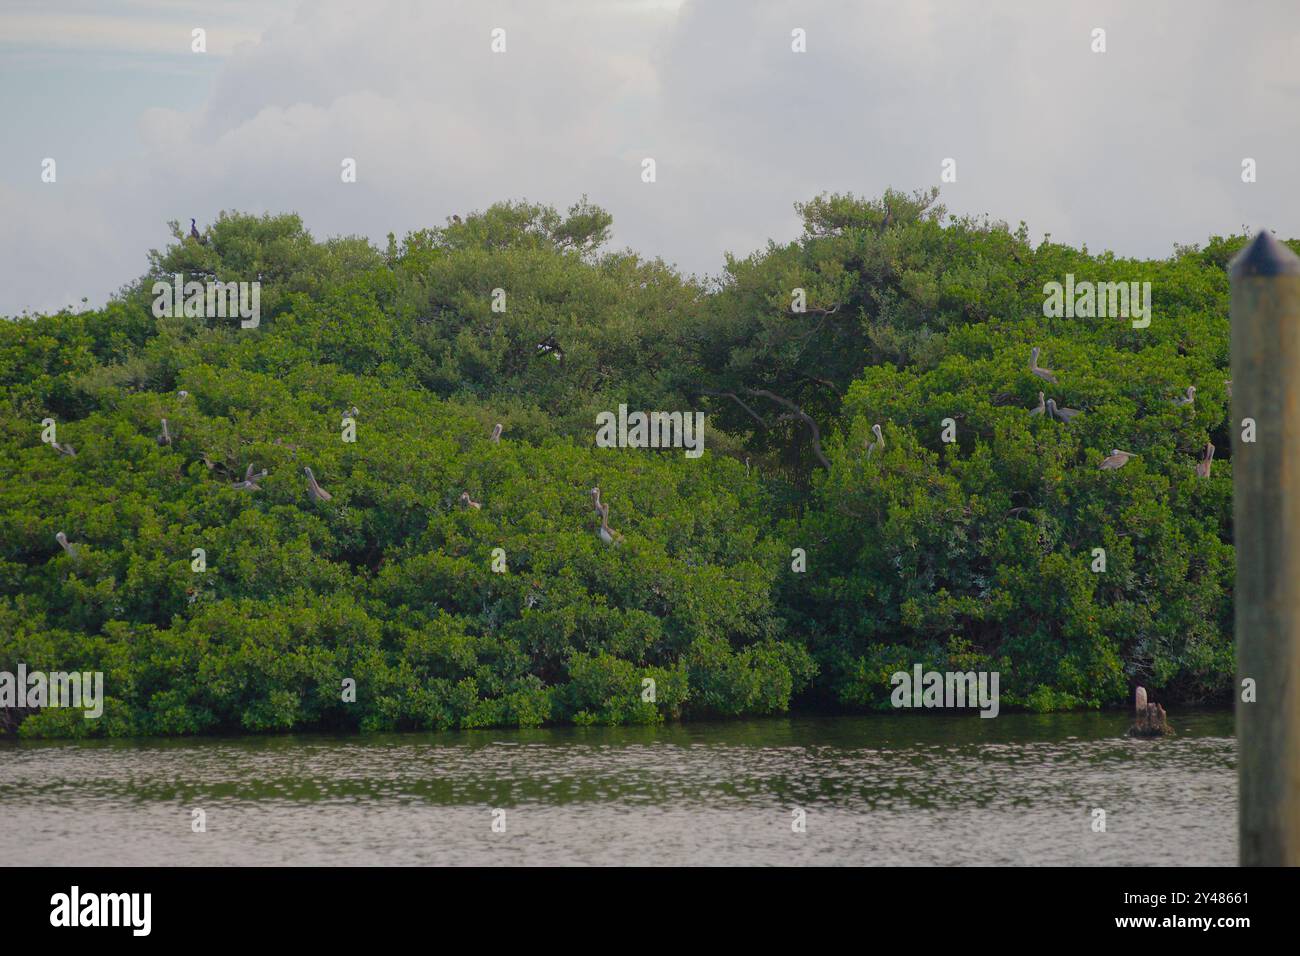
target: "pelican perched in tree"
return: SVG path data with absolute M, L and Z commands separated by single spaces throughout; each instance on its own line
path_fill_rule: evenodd
M 1177 406 L 1190 406 L 1194 404 L 1196 388 L 1193 384 L 1188 387 L 1185 395 L 1175 398 L 1172 402 Z
M 1054 399 L 1047 399 L 1047 410 L 1050 416 L 1058 419 L 1063 422 L 1068 423 L 1074 418 L 1080 414 L 1079 410 L 1057 406 Z
M 885 442 L 880 424 L 873 424 L 871 431 L 877 439 L 868 445 L 866 452 L 867 457 L 869 460 L 875 450 L 879 449 L 884 450 Z
M 156 440 L 159 446 L 170 446 L 172 443 L 172 438 L 169 431 L 167 420 L 163 417 L 161 420 L 161 431 Z
M 501 435 L 503 431 L 503 425 L 500 423 L 496 423 L 493 428 L 492 432 L 490 436 L 490 441 L 494 443 L 499 443 Z
M 453 214 L 452 219 L 453 223 L 457 225 L 462 224 L 462 218 L 457 214 Z
M 1116 449 L 1112 449 L 1112 453 L 1101 461 L 1099 467 L 1102 470 L 1116 470 L 1124 466 L 1132 457 L 1136 457 L 1136 454 L 1123 451 Z
M 597 533 L 601 541 L 608 545 L 621 541 L 623 536 L 618 532 L 610 528 L 608 522 L 609 504 L 601 502 L 599 506 L 601 513 L 601 524 Z
M 598 518 L 602 517 L 602 504 L 600 498 L 600 490 L 598 486 L 592 488 L 590 492 L 593 500 L 593 505 L 597 519 Z
M 464 507 L 476 510 L 481 510 L 481 503 L 475 501 L 469 496 L 468 492 L 463 492 L 459 499 L 461 503 Z
M 190 238 L 201 244 L 205 245 L 207 244 L 207 240 L 203 238 L 197 229 L 195 219 L 192 217 L 191 222 Z
M 75 458 L 77 454 L 74 447 L 69 443 L 60 443 L 56 441 L 50 443 L 52 448 L 62 455 Z
M 308 489 L 309 495 L 313 500 L 318 502 L 331 500 L 332 496 L 318 484 L 310 467 L 304 467 L 304 472 L 308 480 Z
M 1058 381 L 1052 370 L 1044 368 L 1038 366 L 1038 360 L 1040 353 L 1040 347 L 1033 347 L 1031 354 L 1031 358 L 1029 366 L 1031 373 L 1043 380 L 1056 385 Z
M 265 469 L 254 475 L 254 465 L 250 463 L 246 469 L 244 480 L 235 482 L 233 486 L 236 490 L 245 490 L 256 491 L 261 489 L 257 482 L 259 480 L 266 477 L 268 473 Z
M 57 542 L 68 555 L 72 557 L 77 557 L 77 550 L 75 546 L 70 543 L 64 532 L 60 531 L 55 536 Z
M 1215 447 L 1211 442 L 1207 441 L 1203 452 L 1203 456 L 1198 462 L 1196 466 L 1196 474 L 1202 478 L 1209 478 L 1211 475 L 1212 462 L 1215 452 Z
M 1030 410 L 1029 411 L 1029 415 L 1044 415 L 1046 407 L 1044 401 L 1044 392 L 1040 391 L 1038 394 L 1038 405 Z

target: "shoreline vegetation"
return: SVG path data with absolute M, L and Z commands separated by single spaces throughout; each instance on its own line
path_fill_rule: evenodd
M 786 711 L 742 717 L 704 716 L 691 719 L 662 719 L 654 722 L 611 724 L 560 722 L 524 726 L 496 725 L 466 728 L 453 727 L 366 731 L 356 728 L 329 728 L 317 727 L 251 732 L 235 728 L 189 735 L 165 734 L 125 736 L 0 733 L 0 747 L 25 743 L 58 743 L 68 740 L 127 744 L 157 742 L 262 740 L 270 744 L 301 738 L 305 740 L 355 740 L 384 738 L 405 739 L 423 734 L 451 742 L 469 738 L 461 735 L 488 734 L 503 730 L 592 732 L 594 740 L 602 740 L 601 731 L 649 731 L 654 735 L 643 739 L 674 740 L 674 734 L 753 727 L 778 727 L 796 724 L 896 718 L 930 722 L 929 727 L 918 722 L 917 729 L 953 728 L 952 720 L 972 722 L 971 738 L 983 740 L 1032 739 L 1034 734 L 1006 730 L 1007 722 L 997 727 L 989 738 L 980 735 L 984 727 L 977 709 L 955 710 L 933 709 L 846 710 L 840 707 L 808 708 L 795 703 Z M 1115 739 L 1138 736 L 1130 732 L 1134 717 L 1131 706 L 1106 705 L 1100 707 L 1036 711 L 1020 708 L 999 716 L 1039 720 L 1034 726 L 1045 733 L 1078 717 L 1095 717 L 1109 722 L 1111 731 L 1103 736 Z M 1232 725 L 1235 708 L 1231 701 L 1190 705 L 1177 714 L 1183 720 L 1190 718 L 1196 726 L 1192 737 L 1206 736 L 1205 723 L 1222 717 Z M 1226 732 L 1208 735 L 1236 737 L 1234 726 Z M 900 737 L 896 745 L 903 747 L 915 742 Z
M 1227 263 L 1247 237 L 1215 237 L 1156 261 L 1088 253 L 986 218 L 948 217 L 934 190 L 869 199 L 827 194 L 800 205 L 802 236 L 728 261 L 721 277 L 701 279 L 608 245 L 612 217 L 584 198 L 566 211 L 513 201 L 375 246 L 356 236 L 314 241 L 297 215 L 230 214 L 149 254 L 149 270 L 101 308 L 0 321 L 0 672 L 103 672 L 103 716 L 54 707 L 3 714 L 0 737 L 126 736 L 626 724 L 800 713 L 892 711 L 890 675 L 903 670 L 999 673 L 1000 712 L 1127 708 L 1139 684 L 1167 705 L 1225 705 L 1233 699 L 1232 481 Z M 157 315 L 152 288 L 181 274 L 188 282 L 258 283 L 258 318 Z M 706 418 L 702 456 L 630 441 L 598 448 L 599 422 L 621 409 Z M 1143 288 L 1143 318 L 1043 306 L 1051 285 Z

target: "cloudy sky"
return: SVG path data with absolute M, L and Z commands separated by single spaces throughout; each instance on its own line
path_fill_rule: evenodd
M 703 275 L 721 271 L 724 251 L 744 254 L 799 233 L 792 204 L 826 190 L 876 195 L 889 186 L 909 190 L 939 184 L 943 159 L 957 160 L 957 182 L 941 185 L 948 208 L 1028 224 L 1032 234 L 1128 255 L 1165 256 L 1174 245 L 1264 224 L 1287 236 L 1300 236 L 1300 6 L 1292 2 L 957 0 L 763 2 L 759 0 L 363 0 L 6 0 L 0 8 L 0 315 L 100 302 L 145 269 L 147 250 L 167 243 L 167 219 L 209 221 L 221 210 L 299 212 L 314 235 L 405 233 L 502 200 L 524 198 L 566 207 L 584 193 L 615 214 L 615 242 Z M 358 183 L 340 182 L 342 158 L 356 158 Z M 641 182 L 642 158 L 656 158 L 658 182 Z M 1244 157 L 1257 160 L 1258 182 L 1240 181 Z M 207 53 L 191 52 L 191 30 L 206 30 Z M 807 53 L 791 52 L 793 29 L 806 30 Z M 57 162 L 57 183 L 41 182 L 42 160 Z M 491 31 L 506 30 L 506 53 L 491 52 Z M 1092 53 L 1094 28 L 1106 30 L 1106 53 Z

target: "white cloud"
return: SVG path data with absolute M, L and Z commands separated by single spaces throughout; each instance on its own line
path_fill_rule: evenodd
M 46 49 L 117 53 L 158 54 L 191 57 L 192 29 L 203 28 L 207 35 L 207 55 L 221 56 L 230 54 L 242 45 L 256 43 L 260 30 L 240 23 L 252 12 L 246 8 L 188 4 L 146 5 L 137 4 L 121 5 L 94 4 L 78 12 L 51 11 L 46 5 L 15 3 L 0 9 L 0 37 L 5 46 L 16 49 L 39 50 Z M 104 8 L 118 5 L 119 13 L 103 13 Z
M 1300 31 L 1300 13 L 1282 3 L 1260 3 L 1249 18 L 1214 3 L 1094 3 L 1085 9 L 1020 0 L 987 3 L 695 2 L 411 3 L 320 0 L 256 23 L 255 7 L 235 4 L 228 52 L 202 106 L 187 111 L 140 101 L 135 128 L 139 158 L 98 168 L 92 155 L 61 168 L 58 186 L 43 185 L 32 167 L 3 194 L 19 211 L 20 238 L 7 223 L 0 246 L 0 313 L 47 305 L 68 293 L 98 300 L 143 269 L 145 251 L 166 241 L 166 219 L 211 218 L 220 209 L 299 212 L 315 233 L 399 234 L 499 200 L 524 197 L 566 206 L 584 192 L 615 214 L 615 241 L 697 271 L 718 271 L 725 249 L 742 254 L 798 233 L 791 205 L 826 189 L 873 194 L 935 185 L 944 156 L 958 159 L 958 182 L 943 189 L 950 209 L 1028 222 L 1034 233 L 1126 254 L 1152 255 L 1250 223 L 1300 235 L 1300 197 L 1286 165 L 1300 146 L 1291 55 Z M 207 7 L 131 3 L 106 27 L 103 4 L 72 12 L 69 36 L 90 51 L 134 41 L 137 50 L 155 49 L 173 17 L 185 22 Z M 39 12 L 20 5 L 20 44 L 37 42 Z M 1261 164 L 1258 184 L 1239 183 L 1240 159 L 1249 154 Z M 356 157 L 360 182 L 340 183 L 339 162 Z M 507 29 L 508 54 L 490 53 L 489 30 Z M 657 159 L 659 182 L 640 183 L 641 157 Z M 1108 29 L 1108 53 L 1088 50 L 1093 26 Z M 790 52 L 790 29 L 808 31 L 808 53 Z

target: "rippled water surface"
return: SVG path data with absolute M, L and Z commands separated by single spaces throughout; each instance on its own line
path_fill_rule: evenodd
M 1233 865 L 1236 857 L 1235 743 L 1230 712 L 1170 714 L 1179 736 L 1156 741 L 1127 739 L 1124 715 L 884 716 L 786 719 L 625 729 L 556 729 L 358 737 L 267 737 L 228 739 L 0 743 L 0 864 L 722 864 Z M 207 833 L 191 832 L 192 809 L 206 812 Z M 1106 833 L 1092 832 L 1093 808 L 1106 810 Z M 806 810 L 806 833 L 791 832 L 794 809 Z M 493 809 L 505 809 L 505 833 L 492 832 Z

